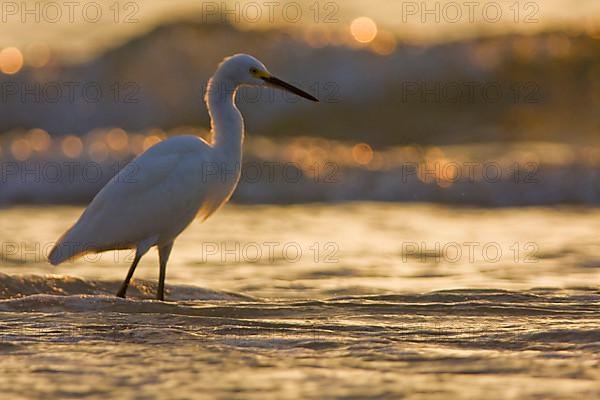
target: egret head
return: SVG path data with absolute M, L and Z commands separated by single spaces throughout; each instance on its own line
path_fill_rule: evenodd
M 302 90 L 272 75 L 264 65 L 258 59 L 246 54 L 237 54 L 227 58 L 220 64 L 216 74 L 221 79 L 229 81 L 233 83 L 235 87 L 244 86 L 269 86 L 285 90 L 312 101 L 318 102 L 318 99 Z

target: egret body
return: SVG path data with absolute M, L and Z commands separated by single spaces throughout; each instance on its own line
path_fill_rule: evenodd
M 198 216 L 204 220 L 226 203 L 234 191 L 240 178 L 244 125 L 242 116 L 235 104 L 235 92 L 241 85 L 262 86 L 267 85 L 281 88 L 313 101 L 318 101 L 315 97 L 271 75 L 262 63 L 250 55 L 238 54 L 224 60 L 209 82 L 205 99 L 211 120 L 212 139 L 209 143 L 195 136 L 187 135 L 172 137 L 155 145 L 133 160 L 118 173 L 95 197 L 74 225 L 64 233 L 50 253 L 49 260 L 53 265 L 88 253 L 131 248 L 135 249 L 135 257 L 126 277 L 116 296 L 125 297 L 130 280 L 138 263 L 151 247 L 157 246 L 159 255 L 159 279 L 157 299 L 164 300 L 164 286 L 167 264 L 175 238 Z

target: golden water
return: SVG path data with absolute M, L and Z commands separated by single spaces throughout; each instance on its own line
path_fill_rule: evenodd
M 547 208 L 485 210 L 416 205 L 350 204 L 342 205 L 270 206 L 228 206 L 205 224 L 195 222 L 176 243 L 167 274 L 167 303 L 152 301 L 158 268 L 154 250 L 139 265 L 128 300 L 113 297 L 132 257 L 129 252 L 107 253 L 54 268 L 40 258 L 50 245 L 81 212 L 80 208 L 14 208 L 0 211 L 0 292 L 0 390 L 5 398 L 257 398 L 485 398 L 592 398 L 600 396 L 600 237 L 600 211 L 591 209 Z

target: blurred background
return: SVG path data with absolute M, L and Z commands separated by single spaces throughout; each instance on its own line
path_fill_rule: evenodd
M 477 3 L 360 1 L 328 2 L 240 2 L 144 1 L 130 2 L 79 2 L 71 5 L 57 2 L 4 3 L 0 31 L 0 156 L 2 160 L 0 203 L 86 203 L 116 171 L 149 146 L 173 134 L 192 133 L 208 138 L 209 120 L 203 101 L 206 82 L 223 57 L 242 51 L 257 56 L 274 72 L 321 98 L 318 107 L 271 90 L 245 90 L 237 94 L 248 132 L 245 159 L 255 170 L 244 175 L 233 201 L 247 203 L 284 203 L 358 200 L 419 201 L 496 206 L 551 204 L 595 204 L 599 202 L 600 120 L 600 5 L 595 1 L 579 1 L 576 7 L 567 1 L 522 2 L 506 1 Z M 265 165 L 277 163 L 276 179 L 269 179 Z

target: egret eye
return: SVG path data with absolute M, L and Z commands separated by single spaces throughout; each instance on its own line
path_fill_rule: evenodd
M 249 70 L 252 75 L 257 75 L 258 71 L 258 69 L 253 67 L 251 68 L 249 69 L 251 70 Z

